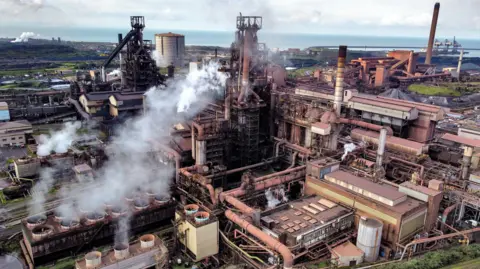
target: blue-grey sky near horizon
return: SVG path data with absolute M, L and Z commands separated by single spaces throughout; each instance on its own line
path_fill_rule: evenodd
M 428 36 L 435 0 L 338 0 L 334 1 L 328 0 L 98 0 L 94 1 L 78 0 L 0 0 L 0 36 L 14 36 L 26 31 L 35 32 L 39 29 L 46 29 L 56 27 L 87 28 L 107 28 L 124 29 L 130 15 L 142 15 L 146 17 L 148 29 L 157 29 L 231 31 L 235 29 L 235 17 L 241 12 L 245 15 L 259 15 L 264 17 L 264 31 L 291 33 L 328 34 L 374 36 L 400 36 L 423 37 Z M 441 4 L 437 35 L 446 37 L 455 36 L 463 38 L 480 39 L 480 0 L 440 0 Z

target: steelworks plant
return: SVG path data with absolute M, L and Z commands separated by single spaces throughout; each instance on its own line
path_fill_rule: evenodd
M 300 268 L 326 261 L 334 265 L 351 266 L 364 262 L 396 260 L 458 243 L 459 237 L 465 245 L 476 240 L 478 228 L 463 225 L 467 219 L 472 223 L 480 222 L 479 197 L 470 191 L 479 187 L 475 179 L 480 143 L 475 139 L 452 134 L 438 134 L 437 125 L 447 113 L 442 107 L 359 93 L 355 86 L 358 80 L 376 85 L 391 81 L 434 79 L 448 74 L 431 75 L 431 63 L 419 64 L 414 52 L 394 51 L 384 58 L 363 58 L 347 63 L 348 46 L 340 46 L 333 86 L 323 80 L 319 73 L 292 81 L 287 79 L 285 68 L 269 62 L 267 46 L 261 42 L 262 16 L 240 16 L 236 18 L 235 39 L 231 46 L 230 58 L 217 69 L 228 77 L 223 93 L 217 95 L 195 116 L 173 126 L 169 145 L 152 144 L 152 151 L 165 163 L 175 168 L 174 184 L 168 201 L 153 194 L 125 198 L 125 210 L 132 212 L 130 229 L 133 236 L 153 228 L 173 227 L 172 243 L 161 249 L 162 240 L 150 235 L 135 243 L 104 252 L 91 252 L 92 247 L 112 241 L 123 210 L 106 205 L 103 212 L 79 212 L 80 219 L 65 219 L 54 214 L 29 217 L 22 222 L 22 249 L 31 266 L 51 261 L 61 256 L 90 252 L 76 263 L 76 268 L 110 268 L 120 260 L 126 265 L 129 258 L 147 263 L 156 257 L 158 269 L 166 265 L 164 260 L 207 268 L 219 268 L 224 265 L 241 265 L 245 268 Z M 149 65 L 144 66 L 131 57 L 142 42 L 143 19 L 132 17 L 132 29 L 112 56 L 123 55 L 122 86 L 115 89 L 129 89 L 131 93 L 117 92 L 111 94 L 140 94 L 142 100 L 148 98 L 141 89 L 155 82 L 146 70 L 152 70 L 151 59 L 144 55 Z M 78 108 L 85 114 L 96 114 L 86 108 L 108 95 L 91 89 L 82 93 L 88 102 Z M 78 82 L 79 89 L 89 84 L 84 80 Z M 127 55 L 119 53 L 126 43 Z M 140 70 L 132 67 L 135 62 L 143 66 Z M 148 106 L 141 109 L 148 113 Z

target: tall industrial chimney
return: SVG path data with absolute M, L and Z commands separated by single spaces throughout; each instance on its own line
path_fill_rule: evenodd
M 439 11 L 440 7 L 440 3 L 436 2 L 434 6 L 434 10 L 432 20 L 428 45 L 426 57 L 425 62 L 425 64 L 431 64 L 431 60 L 433 51 L 433 47 L 435 38 L 435 34 L 438 20 Z
M 377 168 L 381 168 L 383 163 L 383 157 L 385 149 L 386 140 L 387 136 L 387 130 L 386 128 L 382 128 L 380 131 L 377 154 L 376 159 L 376 164 Z
M 458 59 L 457 74 L 457 79 L 461 78 L 460 77 L 461 67 L 463 59 L 464 50 L 462 49 L 460 53 L 459 60 Z
M 344 77 L 345 62 L 347 51 L 347 46 L 339 46 L 338 60 L 337 67 L 336 81 L 334 97 L 334 106 L 335 112 L 337 116 L 340 116 L 341 110 L 341 106 L 343 99 L 343 95 L 344 87 L 343 89 Z
M 122 43 L 123 39 L 123 37 L 122 33 L 118 33 L 118 42 L 119 44 Z

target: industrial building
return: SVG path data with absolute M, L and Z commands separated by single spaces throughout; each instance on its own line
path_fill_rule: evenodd
M 12 146 L 26 146 L 27 136 L 33 133 L 32 125 L 27 121 L 23 120 L 21 121 L 14 121 L 0 122 L 0 140 L 1 138 L 0 145 L 1 147 Z
M 165 268 L 168 263 L 168 250 L 160 239 L 156 236 L 152 234 L 145 234 L 140 237 L 138 241 L 127 244 L 123 246 L 114 246 L 114 248 L 106 253 L 102 253 L 97 251 L 90 252 L 86 254 L 84 259 L 77 260 L 75 264 L 75 269 L 105 269 L 132 268 L 145 269 L 154 267 L 160 269 Z M 159 264 L 163 264 L 160 267 Z
M 175 168 L 170 199 L 149 195 L 138 200 L 127 197 L 127 208 L 133 212 L 130 228 L 133 234 L 168 225 L 173 227 L 170 259 L 217 269 L 224 265 L 242 264 L 249 268 L 300 268 L 324 261 L 346 266 L 390 260 L 423 253 L 457 243 L 479 230 L 460 228 L 462 223 L 480 220 L 479 196 L 468 191 L 479 187 L 476 153 L 479 142 L 475 138 L 438 133 L 437 124 L 444 119 L 446 112 L 442 107 L 361 93 L 355 85 L 359 78 L 374 87 L 391 82 L 445 76 L 438 74 L 428 75 L 433 69 L 428 58 L 426 64 L 418 63 L 418 55 L 409 51 L 396 51 L 381 59 L 360 59 L 347 63 L 348 47 L 340 46 L 338 50 L 337 71 L 327 74 L 329 81 L 318 71 L 312 76 L 289 81 L 283 68 L 269 62 L 266 46 L 260 42 L 263 17 L 239 15 L 236 19 L 236 30 L 229 61 L 222 62 L 219 71 L 229 74 L 224 91 L 211 99 L 208 105 L 194 116 L 172 126 L 168 144 L 151 141 L 152 160 Z M 138 253 L 132 245 L 114 246 L 114 250 L 104 253 L 90 252 L 92 247 L 110 241 L 123 211 L 107 205 L 104 212 L 78 212 L 79 219 L 67 220 L 53 213 L 43 216 L 33 216 L 22 221 L 24 255 L 36 264 L 50 261 L 71 251 L 77 254 L 88 252 L 85 258 L 77 261 L 77 269 L 89 265 L 100 268 L 120 267 L 142 260 L 152 261 L 158 250 L 142 250 L 142 237 Z M 142 87 L 154 80 L 137 81 L 131 77 L 125 82 L 132 90 L 112 92 L 103 102 L 107 101 L 110 116 L 119 117 L 122 112 L 134 114 L 138 108 L 148 113 L 148 107 L 144 107 Z M 139 17 L 132 17 L 131 48 L 141 35 L 144 25 Z M 91 172 L 88 167 L 74 167 L 78 177 Z M 100 104 L 92 102 L 85 96 L 83 104 L 92 108 Z M 136 64 L 135 59 L 129 59 L 125 65 Z M 153 70 L 148 68 L 140 73 L 145 75 Z M 133 69 L 128 69 L 122 75 L 128 75 Z
M 170 65 L 177 67 L 184 67 L 185 47 L 185 36 L 180 34 L 176 34 L 171 32 L 167 32 L 169 33 L 155 34 L 155 50 L 157 54 L 157 67 L 167 67 Z

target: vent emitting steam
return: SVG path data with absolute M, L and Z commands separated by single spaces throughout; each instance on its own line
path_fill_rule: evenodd
M 60 131 L 55 132 L 51 133 L 50 137 L 43 135 L 40 136 L 40 143 L 37 149 L 37 156 L 45 156 L 49 155 L 53 152 L 54 153 L 66 153 L 70 147 L 74 140 L 78 139 L 77 131 L 81 126 L 81 122 L 77 122 L 71 123 L 72 122 L 67 122 Z
M 192 117 L 205 107 L 210 99 L 209 93 L 222 93 L 227 77 L 218 71 L 219 65 L 214 62 L 203 66 L 200 70 L 190 73 L 185 80 L 172 81 L 168 86 L 161 88 L 152 88 L 145 95 L 145 113 L 135 118 L 128 120 L 117 132 L 116 136 L 112 137 L 111 146 L 106 153 L 109 159 L 96 174 L 97 185 L 93 188 L 89 187 L 88 183 L 82 184 L 76 189 L 63 188 L 59 193 L 64 197 L 72 197 L 56 210 L 75 212 L 79 209 L 90 211 L 102 211 L 106 201 L 113 206 L 125 206 L 124 197 L 135 192 L 139 193 L 152 192 L 160 196 L 169 197 L 170 182 L 176 173 L 172 164 L 165 165 L 158 160 L 164 153 L 156 154 L 155 144 L 168 145 L 172 138 L 170 134 L 171 127 L 177 123 L 185 120 L 185 117 Z M 129 221 L 124 221 L 122 230 L 129 229 Z M 87 191 L 79 189 L 89 189 Z
M 355 144 L 351 143 L 347 144 L 345 144 L 344 147 L 344 153 L 341 158 L 342 162 L 344 159 L 348 154 L 349 153 L 355 150 L 356 147 Z
M 23 32 L 21 35 L 11 42 L 12 43 L 28 42 L 28 41 L 30 38 L 39 37 L 39 35 L 32 32 Z

